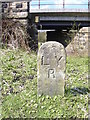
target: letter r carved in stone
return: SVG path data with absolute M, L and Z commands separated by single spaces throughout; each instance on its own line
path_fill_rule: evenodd
M 49 69 L 48 72 L 48 78 L 55 78 L 55 70 L 53 69 Z

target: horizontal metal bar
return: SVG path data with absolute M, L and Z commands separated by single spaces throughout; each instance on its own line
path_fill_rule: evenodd
M 47 16 L 45 17 L 40 17 L 40 21 L 75 21 L 73 20 L 78 21 L 90 21 L 90 17 L 86 16 L 88 17 L 83 17 L 77 16 L 78 17 L 74 16 L 76 17 L 65 16 L 67 17 L 63 16 L 56 16 L 58 17 L 54 16 L 56 17 L 52 16 L 54 17 Z
M 30 2 L 32 0 L 0 0 L 0 2 L 3 2 L 1 3 L 6 2 Z
M 46 2 L 46 1 L 50 2 L 50 0 L 40 0 L 40 2 Z M 31 0 L 31 2 L 39 2 L 39 0 Z M 63 3 L 63 0 L 62 1 Z M 88 3 L 88 2 L 87 1 L 87 3 Z
M 62 4 L 45 4 L 41 3 L 40 5 L 64 5 Z M 89 5 L 87 4 L 64 4 L 67 5 Z M 31 4 L 31 6 L 34 5 L 39 5 L 37 4 Z
M 40 25 L 45 26 L 49 26 L 50 29 L 50 27 L 59 26 L 71 26 L 75 23 L 71 22 L 61 22 L 63 23 L 59 22 L 61 23 L 40 23 Z M 81 27 L 83 23 L 84 27 L 85 26 L 89 25 L 90 27 L 90 23 L 86 22 L 76 22 L 76 25 L 78 25 L 79 23 Z M 80 23 L 81 23 L 81 24 L 80 24 Z
M 40 4 L 41 7 L 42 6 L 46 5 L 57 6 L 62 6 L 64 4 Z M 74 5 L 72 6 L 76 5 L 74 6 L 80 5 L 85 6 L 83 5 L 87 6 L 86 5 L 88 6 L 88 4 L 65 4 L 65 6 L 70 5 Z M 39 4 L 31 4 L 31 6 L 38 6 Z

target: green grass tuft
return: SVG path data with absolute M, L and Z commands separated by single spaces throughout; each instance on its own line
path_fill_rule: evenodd
M 64 97 L 60 96 L 55 96 L 51 98 L 50 96 L 46 95 L 47 96 L 41 95 L 37 97 L 37 57 L 35 53 L 30 54 L 21 50 L 10 50 L 0 49 L 0 57 L 1 55 L 0 62 L 0 73 L 1 85 L 1 89 L 2 97 L 1 95 L 2 101 L 2 118 L 67 118 L 65 119 L 74 118 L 88 118 L 88 68 L 88 58 L 82 57 L 83 58 L 77 57 L 67 57 L 66 70 L 65 92 L 65 93 Z

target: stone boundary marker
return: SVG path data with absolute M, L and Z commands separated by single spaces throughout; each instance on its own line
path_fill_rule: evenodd
M 41 46 L 38 52 L 37 62 L 38 72 L 37 70 L 38 84 L 38 95 L 42 95 L 41 94 L 53 96 L 58 95 L 62 95 L 63 97 L 64 93 L 65 78 L 66 62 L 66 53 L 63 45 L 57 42 L 51 41 L 49 42 L 47 42 L 42 45 Z

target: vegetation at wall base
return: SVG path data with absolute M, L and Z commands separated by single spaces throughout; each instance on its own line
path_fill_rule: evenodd
M 1 42 L 2 48 L 18 49 L 23 49 L 27 51 L 33 51 L 31 50 L 36 51 L 37 51 L 38 46 L 36 33 L 34 32 L 37 32 L 37 28 L 36 30 L 35 26 L 31 25 L 24 25 L 20 20 L 16 20 L 3 18 L 2 21 L 2 37 L 1 35 L 2 39 Z
M 65 92 L 65 93 L 64 97 L 58 95 L 58 96 L 51 97 L 47 95 L 43 95 L 37 96 L 37 56 L 35 52 L 30 53 L 25 51 L 19 50 L 1 49 L 0 47 L 0 79 L 1 91 L 2 97 L 1 95 L 2 103 L 2 108 L 1 117 L 4 118 L 61 118 L 65 119 L 74 118 L 88 118 L 88 58 L 86 57 L 67 57 L 66 70 Z

